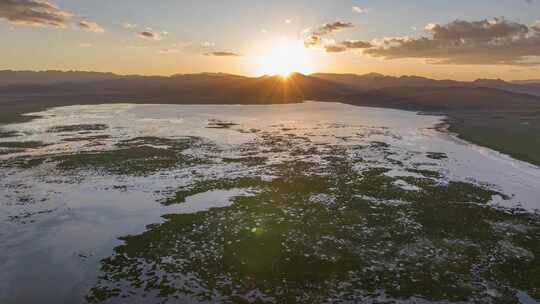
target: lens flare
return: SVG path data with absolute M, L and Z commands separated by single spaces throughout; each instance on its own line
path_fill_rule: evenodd
M 313 61 L 308 51 L 305 47 L 302 41 L 286 39 L 273 40 L 254 58 L 253 63 L 257 68 L 257 73 L 260 75 L 279 75 L 285 77 L 294 72 L 309 74 L 313 72 Z

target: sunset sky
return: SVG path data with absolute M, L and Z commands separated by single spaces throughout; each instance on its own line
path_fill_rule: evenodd
M 275 1 L 245 0 L 216 1 L 202 0 L 193 1 L 167 0 L 154 1 L 142 0 L 0 0 L 0 69 L 29 70 L 86 70 L 132 74 L 153 74 L 168 75 L 178 73 L 221 72 L 254 76 L 295 68 L 303 72 L 367 73 L 374 72 L 392 75 L 412 74 L 436 78 L 468 79 L 483 78 L 526 79 L 540 78 L 540 0 L 460 0 L 446 1 L 424 0 L 364 0 L 279 0 Z

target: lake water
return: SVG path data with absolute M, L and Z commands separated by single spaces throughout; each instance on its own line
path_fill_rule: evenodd
M 305 287 L 294 289 L 303 279 L 266 271 L 267 264 L 299 259 L 316 267 L 333 261 L 345 276 L 341 277 L 325 266 L 319 271 L 321 290 L 315 301 L 327 302 L 339 298 L 372 300 L 409 299 L 428 302 L 444 300 L 475 299 L 481 302 L 496 298 L 533 303 L 535 289 L 506 273 L 502 276 L 510 281 L 475 271 L 491 255 L 501 257 L 501 265 L 517 258 L 523 266 L 538 261 L 537 252 L 522 239 L 538 238 L 540 199 L 540 168 L 488 149 L 464 142 L 435 128 L 444 118 L 397 110 L 357 107 L 336 103 L 307 102 L 300 104 L 261 106 L 146 105 L 124 104 L 61 107 L 34 114 L 40 117 L 29 122 L 3 126 L 3 131 L 15 131 L 17 136 L 0 138 L 0 165 L 0 303 L 64 303 L 85 302 L 122 302 L 127 296 L 133 304 L 154 298 L 180 302 L 238 301 L 282 301 L 283 289 L 293 293 Z M 416 282 L 426 279 L 417 272 L 431 261 L 419 260 L 407 268 L 415 254 L 403 254 L 404 262 L 396 265 L 385 256 L 370 255 L 358 239 L 348 239 L 340 229 L 358 229 L 366 237 L 378 229 L 393 237 L 378 240 L 373 248 L 384 248 L 381 242 L 388 242 L 388 252 L 409 252 L 428 247 L 447 251 L 448 261 L 459 254 L 438 243 L 482 241 L 487 236 L 473 233 L 474 227 L 455 210 L 455 222 L 433 226 L 445 232 L 458 224 L 471 231 L 455 231 L 436 236 L 426 233 L 430 224 L 418 214 L 429 199 L 426 192 L 441 198 L 431 218 L 437 218 L 450 206 L 466 203 L 482 216 L 477 220 L 486 224 L 493 239 L 478 249 L 468 271 L 461 275 L 462 289 L 452 289 L 452 279 L 440 279 L 440 290 L 424 291 L 416 283 L 404 282 L 372 286 L 357 277 L 355 265 L 348 262 L 353 255 L 367 270 L 366 278 L 390 274 L 394 279 L 399 268 Z M 269 251 L 290 252 L 291 244 L 304 244 L 315 253 L 293 248 L 301 257 L 278 254 L 261 261 L 242 247 L 227 249 L 230 235 L 221 230 L 215 232 L 209 223 L 235 231 L 235 241 L 262 248 L 275 241 Z M 324 217 L 311 217 L 307 203 L 324 209 L 325 219 L 332 214 L 323 235 L 310 235 L 307 227 Z M 361 203 L 373 205 L 348 222 L 339 224 L 337 219 L 349 208 Z M 156 273 L 140 270 L 150 265 L 158 269 L 160 286 L 142 287 Z M 345 255 L 311 240 L 340 243 L 350 251 Z M 382 209 L 393 217 L 385 224 L 371 222 Z M 399 224 L 409 234 L 406 242 L 389 228 Z M 177 253 L 206 248 L 201 259 Z M 140 249 L 139 243 L 162 248 L 156 261 L 156 253 Z M 216 239 L 190 235 L 198 229 L 216 235 Z M 355 181 L 364 183 L 378 169 L 374 183 L 355 188 Z M 209 262 L 221 258 L 220 263 L 231 262 L 227 271 Z M 186 231 L 184 236 L 162 237 L 172 230 Z M 315 300 L 301 293 L 294 298 L 300 302 Z M 193 265 L 202 265 L 212 277 L 200 273 Z M 120 267 L 117 258 L 124 255 L 130 260 Z M 183 267 L 167 270 L 168 260 Z M 128 275 L 127 269 L 135 270 L 138 279 Z M 268 205 L 270 209 L 260 210 L 254 204 Z M 453 182 L 461 194 L 455 199 Z M 242 258 L 226 258 L 230 252 Z M 295 271 L 303 274 L 309 266 Z M 297 227 L 294 223 L 305 223 L 306 227 Z M 274 240 L 277 229 L 280 241 Z

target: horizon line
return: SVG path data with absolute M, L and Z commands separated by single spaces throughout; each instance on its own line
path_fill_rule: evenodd
M 163 74 L 132 74 L 126 73 L 126 74 L 109 71 L 109 72 L 90 70 L 85 70 L 69 69 L 64 70 L 60 69 L 50 69 L 36 70 L 24 69 L 18 70 L 9 68 L 7 69 L 0 69 L 0 73 L 7 72 L 11 72 L 22 73 L 26 72 L 41 73 L 51 72 L 70 73 L 86 73 L 107 74 L 111 74 L 115 76 L 126 77 L 163 77 L 168 78 L 176 76 L 203 75 L 223 75 L 248 78 L 256 78 L 280 76 L 281 75 L 262 74 L 264 75 L 254 76 L 243 74 L 239 74 L 223 72 L 203 72 L 185 73 Z M 440 81 L 472 82 L 479 80 L 500 80 L 508 82 L 530 81 L 539 80 L 534 78 L 528 79 L 516 79 L 492 78 L 477 78 L 473 80 L 461 80 L 449 78 L 434 78 L 412 74 L 402 74 L 397 76 L 375 72 L 362 73 L 362 74 L 350 72 L 343 73 L 335 72 L 326 72 L 320 71 L 315 73 L 304 74 L 300 72 L 292 72 L 288 75 L 299 74 L 305 76 L 310 76 L 319 74 L 336 75 L 366 76 L 369 75 L 379 75 L 385 77 L 403 78 L 404 77 L 416 77 Z

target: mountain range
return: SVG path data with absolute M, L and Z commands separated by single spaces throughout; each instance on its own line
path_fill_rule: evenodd
M 31 103 L 52 106 L 59 105 L 120 102 L 190 104 L 265 104 L 299 102 L 305 100 L 336 101 L 358 105 L 386 107 L 424 111 L 438 111 L 442 112 L 468 110 L 495 111 L 530 111 L 540 106 L 540 83 L 513 83 L 500 80 L 481 79 L 470 82 L 447 80 L 437 80 L 415 76 L 392 77 L 374 73 L 362 75 L 321 73 L 308 75 L 293 73 L 287 78 L 276 76 L 249 77 L 219 73 L 181 74 L 166 76 L 117 75 L 112 73 L 82 72 L 73 71 L 69 72 L 52 71 L 35 72 L 0 71 L 0 104 L 10 103 L 20 105 Z
M 95 87 L 101 84 L 108 88 L 129 86 L 131 84 L 149 87 L 162 86 L 168 87 L 176 85 L 198 87 L 209 85 L 215 85 L 219 87 L 226 85 L 232 85 L 238 81 L 246 83 L 250 82 L 263 84 L 265 80 L 271 82 L 274 77 L 266 76 L 255 78 L 219 73 L 181 74 L 166 76 L 121 75 L 110 73 L 71 71 L 17 71 L 5 70 L 0 72 L 0 92 L 6 91 L 6 86 L 22 86 L 27 90 L 31 86 L 54 86 L 70 84 L 90 84 Z M 392 87 L 453 87 L 494 88 L 512 92 L 540 96 L 540 80 L 526 80 L 510 82 L 499 79 L 479 79 L 470 82 L 450 80 L 438 80 L 416 76 L 406 76 L 396 77 L 373 73 L 361 75 L 351 74 L 341 74 L 317 73 L 306 76 L 294 73 L 291 78 L 310 77 L 314 84 L 326 86 L 325 82 L 317 81 L 324 80 L 334 85 L 334 89 L 361 92 Z

